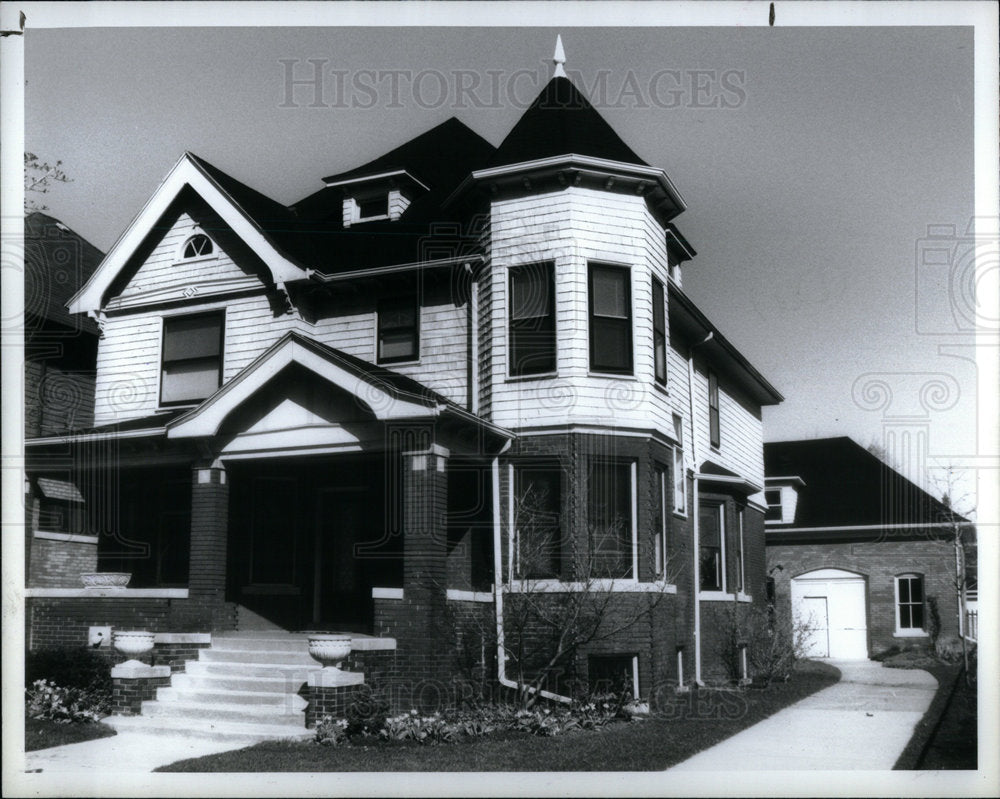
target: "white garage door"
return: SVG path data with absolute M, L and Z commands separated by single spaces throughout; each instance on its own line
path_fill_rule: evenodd
M 806 656 L 846 659 L 864 659 L 868 657 L 867 640 L 866 586 L 864 578 L 856 574 L 836 569 L 823 569 L 801 575 L 791 580 L 791 603 L 795 618 L 812 628 L 806 643 Z

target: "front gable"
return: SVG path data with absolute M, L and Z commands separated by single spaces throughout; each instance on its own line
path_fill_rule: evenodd
M 157 227 L 185 191 L 193 191 L 248 249 L 257 255 L 266 268 L 272 283 L 281 286 L 287 281 L 302 279 L 306 276 L 305 268 L 281 250 L 268 231 L 232 193 L 231 188 L 224 187 L 197 157 L 185 152 L 85 285 L 69 302 L 70 312 L 95 314 L 104 310 L 111 291 L 120 284 L 123 272 L 134 262 L 136 254 L 149 247 L 150 237 L 157 241 Z
M 235 232 L 202 199 L 186 187 L 163 216 L 143 244 L 126 263 L 107 290 L 104 309 L 110 312 L 175 302 L 191 302 L 267 287 L 272 278 L 264 262 L 250 251 Z

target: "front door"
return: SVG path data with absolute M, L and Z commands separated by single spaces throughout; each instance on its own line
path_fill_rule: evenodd
M 369 532 L 373 515 L 369 493 L 360 487 L 320 487 L 316 494 L 313 576 L 312 621 L 316 628 L 362 632 L 370 630 L 373 618 L 373 606 L 371 590 L 361 546 L 370 540 Z

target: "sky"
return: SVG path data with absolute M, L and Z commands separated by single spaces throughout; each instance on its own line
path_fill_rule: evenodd
M 185 149 L 193 151 L 233 176 L 286 205 L 319 189 L 321 179 L 373 158 L 454 115 L 496 146 L 551 75 L 555 34 L 562 34 L 570 76 L 629 145 L 649 164 L 664 168 L 688 205 L 675 222 L 699 254 L 684 267 L 684 290 L 787 399 L 764 413 L 765 441 L 847 435 L 865 446 L 902 430 L 927 442 L 890 455 L 909 477 L 925 483 L 928 469 L 962 461 L 976 452 L 976 376 L 969 319 L 969 226 L 974 214 L 973 121 L 973 36 L 971 27 L 773 28 L 769 27 L 561 28 L 112 28 L 28 30 L 25 37 L 25 148 L 45 160 L 61 159 L 73 182 L 56 186 L 43 199 L 49 212 L 107 252 Z M 322 97 L 311 84 L 288 87 L 287 78 L 306 79 L 321 69 Z

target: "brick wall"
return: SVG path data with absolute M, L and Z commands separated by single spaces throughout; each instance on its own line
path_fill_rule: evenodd
M 772 544 L 767 547 L 767 568 L 774 568 L 777 607 L 779 612 L 790 613 L 791 579 L 810 571 L 826 568 L 841 569 L 866 577 L 869 654 L 877 654 L 894 645 L 903 648 L 922 647 L 930 643 L 928 638 L 896 637 L 895 632 L 895 576 L 904 573 L 923 574 L 926 600 L 936 600 L 941 624 L 941 635 L 956 636 L 958 632 L 958 605 L 953 586 L 954 558 L 949 544 L 928 538 L 891 539 L 832 543 Z M 929 616 L 929 608 L 925 608 L 925 619 Z
M 31 553 L 27 583 L 28 587 L 59 587 L 78 588 L 82 586 L 80 574 L 97 571 L 97 543 L 89 541 L 54 540 L 33 536 L 31 542 Z
M 129 716 L 140 715 L 142 702 L 155 699 L 157 687 L 167 687 L 170 683 L 170 676 L 135 679 L 125 679 L 113 678 L 112 683 L 112 690 L 111 711 L 112 715 L 122 715 Z

